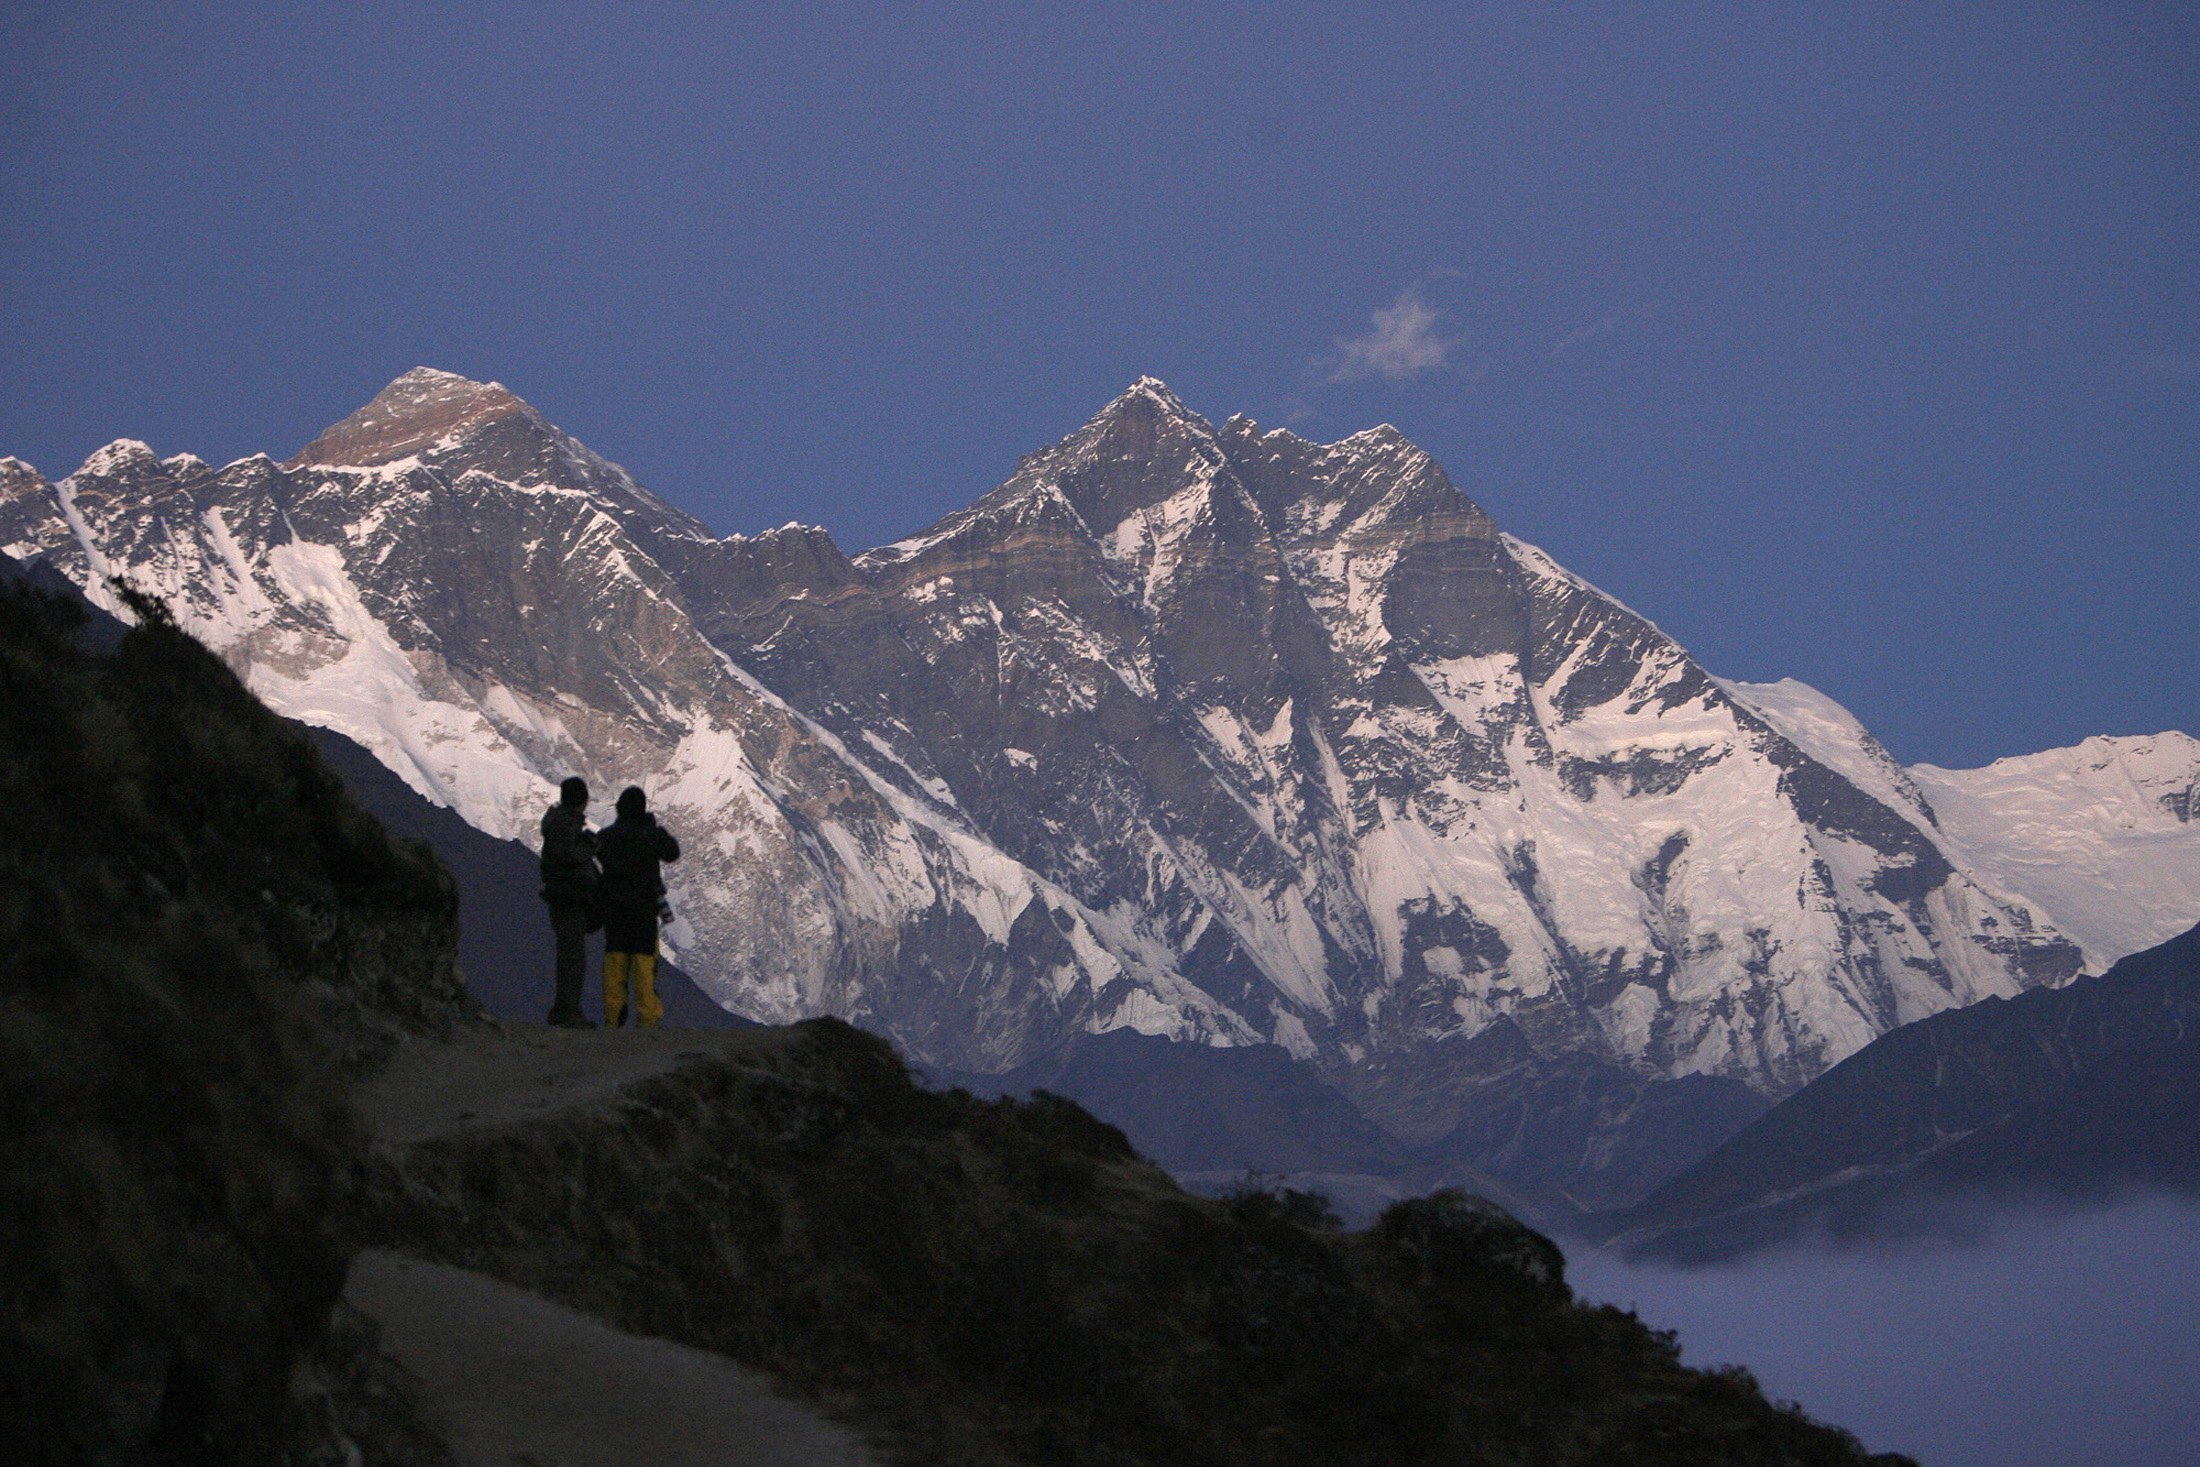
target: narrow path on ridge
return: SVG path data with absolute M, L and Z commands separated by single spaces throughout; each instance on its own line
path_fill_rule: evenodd
M 382 1324 L 385 1350 L 417 1378 L 462 1467 L 723 1467 L 866 1467 L 874 1458 L 854 1434 L 775 1394 L 766 1378 L 719 1355 L 614 1329 L 596 1319 L 483 1274 L 372 1250 L 356 1257 L 347 1287 L 348 1300 Z
M 602 1102 L 633 1083 L 666 1071 L 691 1058 L 758 1048 L 779 1042 L 782 1031 L 766 1027 L 728 1031 L 685 1030 L 662 1025 L 655 1029 L 571 1030 L 529 1025 L 497 1025 L 466 1033 L 449 1042 L 408 1041 L 386 1067 L 354 1089 L 355 1104 L 371 1135 L 382 1145 L 398 1149 L 436 1136 L 540 1118 L 574 1106 Z
M 876 1458 L 855 1433 L 776 1393 L 769 1378 L 722 1355 L 623 1331 L 567 1306 L 479 1273 L 378 1249 L 356 1256 L 344 1295 L 382 1326 L 384 1350 L 421 1382 L 421 1394 L 463 1467 L 691 1467 L 868 1467 Z M 785 1031 L 763 1028 L 722 1033 L 676 1029 L 572 1031 L 517 1025 L 483 1028 L 444 1043 L 413 1041 L 354 1094 L 359 1115 L 378 1145 L 394 1150 L 452 1132 L 526 1122 L 578 1106 L 603 1105 L 624 1088 L 695 1057 L 774 1045 Z

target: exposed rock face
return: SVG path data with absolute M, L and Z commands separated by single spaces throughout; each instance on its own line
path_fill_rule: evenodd
M 1981 882 L 1914 792 L 1826 761 L 1643 619 L 1495 527 L 1430 458 L 1387 427 L 1323 446 L 1237 418 L 1217 430 L 1148 378 L 989 494 L 921 536 L 850 559 L 814 528 L 715 540 L 501 388 L 416 370 L 284 466 L 259 457 L 218 469 L 119 443 L 56 485 L 0 464 L 0 549 L 46 556 L 90 587 L 114 571 L 163 596 L 279 710 L 357 738 L 417 787 L 496 835 L 528 836 L 557 776 L 580 771 L 602 792 L 641 782 L 685 842 L 671 940 L 683 965 L 735 1010 L 774 1021 L 831 1011 L 887 1031 L 919 1058 L 970 1070 L 1007 1070 L 1079 1033 L 1124 1028 L 1211 1044 L 1275 1043 L 1325 1068 L 1371 1114 L 1415 1141 L 1473 1122 L 1461 1097 L 1486 1051 L 1585 1058 L 1632 1082 L 1699 1073 L 1782 1094 L 1903 1021 L 2072 976 L 2080 956 L 2025 899 Z

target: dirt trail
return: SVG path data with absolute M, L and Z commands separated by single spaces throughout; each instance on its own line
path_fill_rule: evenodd
M 480 1274 L 383 1252 L 367 1252 L 355 1259 L 346 1294 L 353 1304 L 382 1323 L 385 1349 L 418 1378 L 463 1467 L 727 1467 L 858 1467 L 874 1460 L 856 1436 L 773 1394 L 765 1378 L 715 1354 L 619 1331 L 593 1318 Z
M 774 1043 L 779 1032 L 767 1029 L 714 1032 L 671 1028 L 584 1031 L 522 1025 L 501 1025 L 467 1033 L 450 1042 L 412 1041 L 381 1071 L 356 1089 L 354 1102 L 371 1133 L 383 1144 L 398 1147 L 450 1132 L 528 1120 L 573 1106 L 604 1101 L 621 1089 L 691 1058 Z
M 875 1460 L 856 1435 L 775 1394 L 769 1379 L 720 1355 L 625 1332 L 548 1299 L 481 1274 L 388 1252 L 368 1251 L 356 1257 L 345 1294 L 352 1304 L 382 1324 L 385 1350 L 422 1382 L 426 1404 L 438 1415 L 462 1467 L 725 1467 L 852 1467 Z M 508 1025 L 471 1032 L 450 1043 L 413 1042 L 354 1094 L 362 1119 L 380 1144 L 395 1149 L 455 1131 L 513 1123 L 607 1100 L 622 1088 L 695 1057 L 774 1043 L 777 1031 L 575 1031 Z

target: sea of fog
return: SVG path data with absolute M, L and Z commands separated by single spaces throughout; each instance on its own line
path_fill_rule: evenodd
M 1641 1266 L 1570 1246 L 1568 1275 L 1582 1297 L 1632 1307 L 1652 1326 L 1677 1330 L 1689 1364 L 1745 1364 L 1773 1398 L 1798 1401 L 1812 1416 L 1853 1430 L 1871 1450 L 1910 1453 L 1926 1467 L 2192 1467 L 2200 1462 L 2200 1203 L 2145 1199 L 2108 1210 L 2000 1222 L 1981 1239 L 1851 1248 L 1800 1247 L 1699 1270 Z

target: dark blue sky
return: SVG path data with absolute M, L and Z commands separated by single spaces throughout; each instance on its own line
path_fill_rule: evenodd
M 2200 727 L 2200 11 L 2190 7 L 1494 7 L 832 6 L 706 7 L 10 7 L 0 26 L 0 447 L 58 474 L 116 435 L 218 460 L 261 449 L 286 454 L 418 362 L 498 379 L 720 531 L 821 521 L 852 549 L 898 536 L 971 499 L 1145 371 L 1218 420 L 1237 410 L 1326 439 L 1387 419 L 1430 449 L 1503 524 L 1652 616 L 1725 676 L 1800 676 L 1846 702 L 1904 758 L 1962 765 L 2106 732 Z

